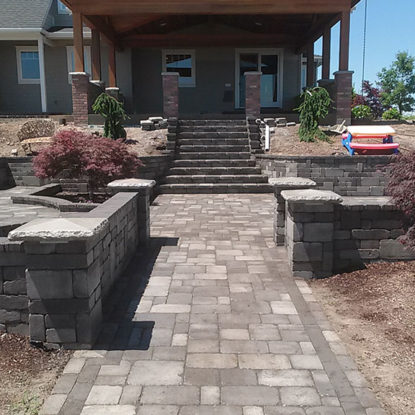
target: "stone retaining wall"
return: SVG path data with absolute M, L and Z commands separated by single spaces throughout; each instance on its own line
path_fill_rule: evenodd
M 26 260 L 22 242 L 12 242 L 4 237 L 0 239 L 0 331 L 5 331 L 27 335 L 28 333 L 28 301 L 25 276 Z
M 13 176 L 9 166 L 8 163 L 9 158 L 3 157 L 1 158 L 0 159 L 0 190 L 8 189 L 14 186 L 15 184 Z
M 73 213 L 69 216 L 58 218 L 33 221 L 11 232 L 5 245 L 14 249 L 19 248 L 18 255 L 14 252 L 5 252 L 4 256 L 0 255 L 1 276 L 0 315 L 0 327 L 9 331 L 29 332 L 31 342 L 41 343 L 46 347 L 87 348 L 92 347 L 100 330 L 102 318 L 102 305 L 108 297 L 112 286 L 124 271 L 139 247 L 147 243 L 149 236 L 149 202 L 152 184 L 133 191 L 126 186 L 122 192 L 117 188 L 111 188 L 117 194 L 101 205 L 86 213 Z M 3 265 L 16 268 L 16 293 L 11 301 L 5 291 L 6 282 Z M 27 293 L 23 291 L 23 280 L 27 289 Z
M 330 190 L 344 196 L 384 196 L 387 183 L 388 171 L 387 167 L 393 158 L 393 156 L 302 156 L 291 156 L 257 155 L 256 160 L 258 166 L 261 167 L 263 173 L 273 178 L 280 177 L 299 177 L 311 179 L 315 181 L 318 189 Z
M 137 178 L 153 180 L 157 180 L 164 176 L 169 167 L 169 164 L 171 160 L 170 156 L 164 155 L 160 155 L 158 156 L 148 156 L 140 157 L 140 160 L 144 163 L 145 167 L 140 167 L 137 174 Z

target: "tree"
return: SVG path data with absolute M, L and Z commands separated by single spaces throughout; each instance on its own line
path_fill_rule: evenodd
M 381 93 L 379 89 L 375 87 L 368 81 L 364 81 L 362 87 L 363 96 L 354 92 L 353 93 L 353 99 L 352 108 L 359 106 L 365 106 L 369 107 L 373 115 L 376 119 L 380 118 L 385 110 L 385 109 L 381 101 Z
M 394 106 L 398 108 L 400 114 L 402 115 L 404 111 L 412 111 L 415 103 L 415 99 L 412 94 L 415 94 L 415 57 L 411 56 L 406 52 L 399 52 L 396 57 L 396 59 L 389 68 L 383 68 L 381 72 L 378 74 L 380 86 L 382 90 L 381 97 L 384 106 L 390 108 Z

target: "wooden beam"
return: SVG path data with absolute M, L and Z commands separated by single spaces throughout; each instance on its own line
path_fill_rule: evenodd
M 114 43 L 109 45 L 108 54 L 109 52 L 108 61 L 108 69 L 109 83 L 108 85 L 111 89 L 111 87 L 115 87 L 117 86 L 116 77 L 116 52 Z
M 102 17 L 98 16 L 84 16 L 84 20 L 87 25 L 92 29 L 98 30 L 102 34 L 105 39 L 107 43 L 111 44 L 111 43 L 115 44 L 117 48 L 119 48 L 118 39 L 114 30 Z
M 341 22 L 340 29 L 340 46 L 339 67 L 339 71 L 349 71 L 349 54 L 350 32 L 350 11 L 345 11 L 341 13 L 341 17 L 340 22 Z
M 115 31 L 119 34 L 123 34 L 152 22 L 157 21 L 165 16 L 160 14 L 161 15 L 141 16 L 133 16 L 129 17 L 123 16 L 115 16 L 111 18 L 111 24 Z
M 307 46 L 307 87 L 313 87 L 315 84 L 315 73 L 314 52 L 314 42 L 310 42 Z
M 101 54 L 100 35 L 99 31 L 95 29 L 92 29 L 91 55 L 92 67 L 92 79 L 95 80 L 101 80 Z
M 301 14 L 338 13 L 350 8 L 350 0 L 337 0 L 333 1 L 321 0 L 245 0 L 234 1 L 226 0 L 201 0 L 197 1 L 181 0 L 119 0 L 115 2 L 114 0 L 71 0 L 71 7 L 73 11 L 81 12 L 86 15 L 120 15 L 143 14 L 246 14 Z
M 168 47 L 209 46 L 243 46 L 248 47 L 261 45 L 295 47 L 298 45 L 299 39 L 294 36 L 283 34 L 256 34 L 252 33 L 230 34 L 191 34 L 193 35 L 169 33 L 167 34 L 143 34 L 131 36 L 123 40 L 123 45 L 131 47 L 157 47 L 161 46 Z
M 330 79 L 330 69 L 331 47 L 331 28 L 329 25 L 325 30 L 323 34 L 323 49 L 322 70 L 322 79 Z
M 74 68 L 75 72 L 85 72 L 84 55 L 83 32 L 83 21 L 81 13 L 73 13 L 73 31 L 74 53 Z

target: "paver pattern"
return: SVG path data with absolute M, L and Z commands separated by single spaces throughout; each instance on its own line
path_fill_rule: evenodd
M 331 330 L 306 281 L 295 280 L 290 276 L 284 248 L 276 248 L 272 236 L 273 195 L 163 195 L 158 197 L 152 207 L 152 245 L 144 256 L 134 261 L 112 298 L 116 307 L 109 315 L 95 350 L 76 351 L 43 408 L 41 414 L 90 415 L 379 415 L 384 413 L 335 332 Z
M 55 209 L 37 205 L 13 204 L 11 197 L 13 195 L 18 195 L 27 194 L 34 188 L 20 186 L 7 190 L 0 190 L 0 227 L 12 226 L 29 222 L 31 220 L 43 217 L 58 217 L 61 213 Z

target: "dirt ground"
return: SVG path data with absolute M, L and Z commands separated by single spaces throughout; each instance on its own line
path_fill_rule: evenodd
M 37 414 L 45 398 L 49 394 L 55 383 L 57 378 L 71 356 L 71 352 L 67 351 L 59 351 L 47 352 L 31 346 L 26 338 L 10 334 L 0 333 L 0 378 L 1 382 L 0 395 L 0 415 L 32 415 Z
M 131 146 L 131 150 L 140 156 L 149 156 L 161 154 L 161 151 L 165 149 L 167 129 L 148 131 L 144 131 L 140 128 L 134 127 L 127 127 L 127 143 Z M 22 124 L 33 119 L 3 118 L 5 119 L 0 118 L 0 156 L 12 156 L 12 149 L 17 149 L 19 156 L 25 156 L 26 155 L 17 136 L 17 134 Z M 69 128 L 74 125 L 69 124 L 64 128 Z M 89 131 L 94 132 L 94 130 Z
M 378 263 L 369 265 L 367 269 L 339 275 L 323 280 L 315 280 L 310 283 L 315 295 L 322 305 L 332 325 L 348 348 L 373 390 L 389 415 L 414 415 L 415 409 L 415 262 L 399 262 L 397 263 Z
M 300 142 L 298 134 L 299 126 L 275 128 L 275 134 L 271 135 L 271 146 L 269 154 L 282 155 L 341 155 L 348 154 L 346 150 L 342 145 L 341 140 L 341 135 L 334 135 L 330 136 L 330 142 L 320 141 L 310 143 Z M 394 141 L 400 143 L 400 151 L 404 153 L 415 150 L 415 124 L 399 124 L 392 127 L 398 132 Z

